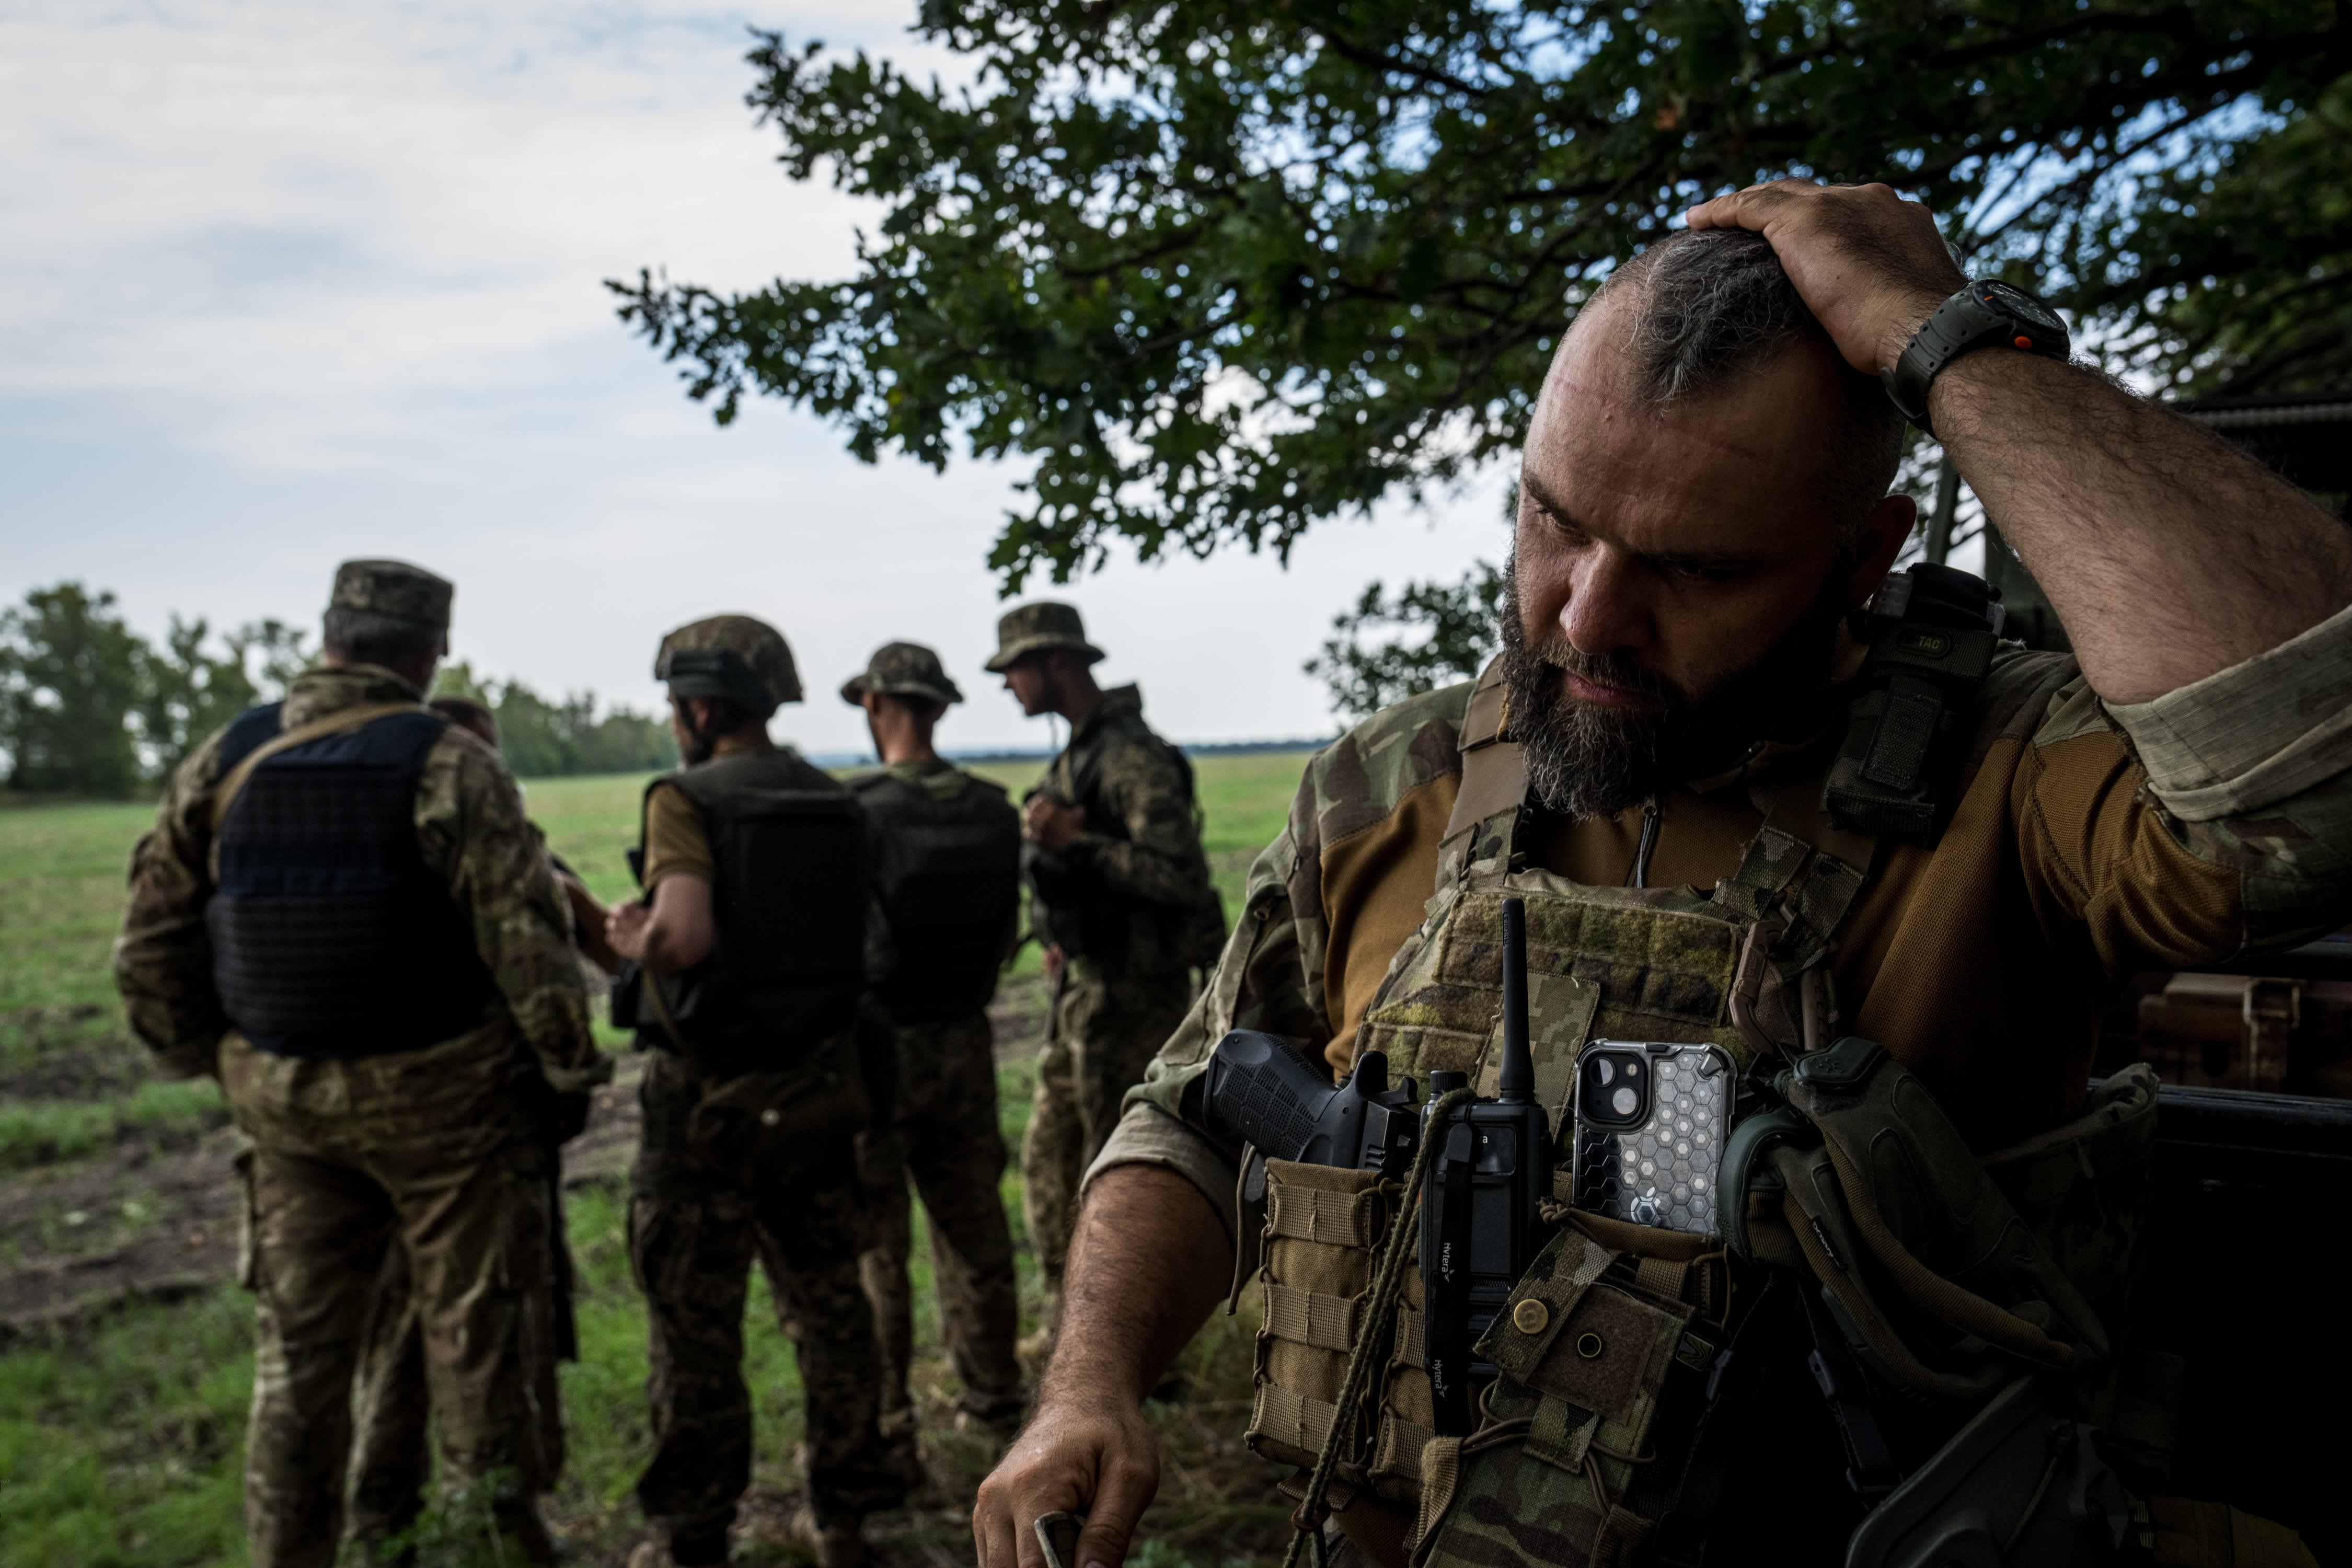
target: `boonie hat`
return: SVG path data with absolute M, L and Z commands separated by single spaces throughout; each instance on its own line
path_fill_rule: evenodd
M 1030 653 L 1066 647 L 1081 653 L 1090 664 L 1107 657 L 1087 640 L 1080 615 L 1075 606 L 1057 602 L 1042 601 L 1014 608 L 1001 617 L 998 625 L 999 648 L 983 667 L 991 673 L 1001 674 L 1013 662 Z
M 725 698 L 757 718 L 766 719 L 779 704 L 800 701 L 803 695 L 791 650 L 781 632 L 753 616 L 724 614 L 689 624 L 669 633 L 661 642 L 655 667 L 655 678 L 667 684 L 674 697 Z
M 866 692 L 929 700 L 943 706 L 962 701 L 961 693 L 946 673 L 939 656 L 930 647 L 908 642 L 891 642 L 875 651 L 865 672 L 851 678 L 840 689 L 844 701 L 859 705 Z

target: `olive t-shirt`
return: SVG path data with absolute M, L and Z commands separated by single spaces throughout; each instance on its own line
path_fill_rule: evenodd
M 712 849 L 697 809 L 681 790 L 668 784 L 654 786 L 646 802 L 645 848 L 642 884 L 647 894 L 667 875 L 689 875 L 709 881 L 715 878 L 715 865 Z

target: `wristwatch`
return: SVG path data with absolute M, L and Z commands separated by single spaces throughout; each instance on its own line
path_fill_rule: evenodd
M 1892 400 L 1913 423 L 1932 435 L 1927 417 L 1929 390 L 1936 376 L 1958 357 L 1979 348 L 1998 345 L 2045 357 L 2066 359 L 2071 346 L 2067 327 L 2055 310 L 2035 296 L 1997 280 L 1972 280 L 1943 302 L 1920 328 L 1892 367 L 1881 371 L 1881 380 Z

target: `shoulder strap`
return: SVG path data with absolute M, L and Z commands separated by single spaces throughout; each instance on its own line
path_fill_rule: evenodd
M 313 741 L 355 731 L 377 720 L 400 713 L 424 710 L 420 704 L 405 701 L 367 704 L 339 710 L 284 732 L 249 752 L 222 780 L 215 788 L 211 816 L 212 831 L 217 834 L 232 805 L 255 771 L 272 757 Z
M 1463 777 L 1441 843 L 1432 900 L 1444 898 L 1458 882 L 1471 862 L 1491 857 L 1481 853 L 1480 830 L 1497 817 L 1511 819 L 1503 825 L 1508 829 L 1526 800 L 1528 779 L 1524 751 L 1508 734 L 1508 693 L 1498 659 L 1489 663 L 1474 689 L 1458 736 Z M 1496 853 L 1508 853 L 1508 832 L 1494 847 Z

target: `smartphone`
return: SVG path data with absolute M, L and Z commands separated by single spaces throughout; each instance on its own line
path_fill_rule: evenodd
M 1573 1109 L 1573 1207 L 1632 1223 L 1711 1237 L 1720 1235 L 1716 1205 L 1717 1179 L 1729 1131 L 1738 1081 L 1733 1062 L 1715 1045 L 1597 1040 L 1579 1055 Z

